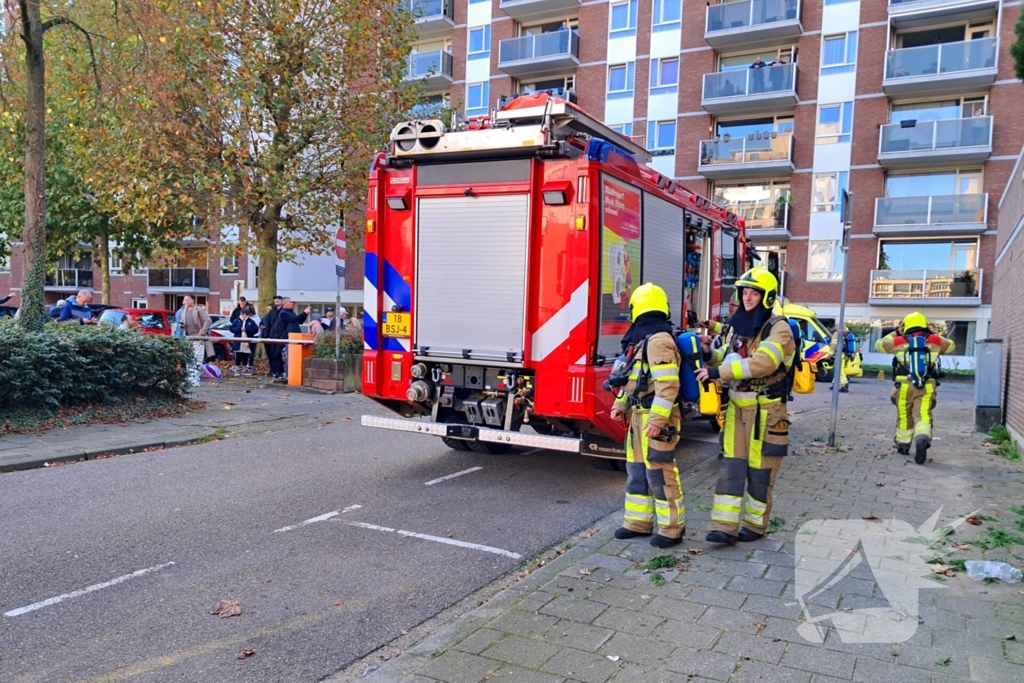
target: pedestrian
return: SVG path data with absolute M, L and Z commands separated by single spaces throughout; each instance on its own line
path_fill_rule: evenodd
M 299 314 L 294 313 L 293 309 L 294 305 L 293 301 L 289 297 L 284 297 L 282 304 L 282 308 L 279 313 L 281 321 L 284 323 L 285 327 L 283 339 L 288 339 L 287 334 L 292 333 L 302 333 L 301 326 L 312 312 L 311 308 L 307 306 L 305 310 Z
M 938 370 L 937 363 L 940 354 L 950 354 L 956 346 L 954 342 L 935 333 L 930 329 L 926 316 L 918 311 L 905 317 L 895 330 L 878 340 L 875 345 L 876 352 L 894 355 L 894 390 L 890 399 L 897 409 L 897 423 L 895 443 L 900 454 L 909 455 L 913 443 L 916 464 L 924 464 L 932 438 L 932 411 L 935 405 Z
M 325 333 L 325 329 L 322 323 L 322 318 L 321 314 L 313 313 L 311 322 L 309 328 L 310 333 L 313 335 L 313 342 L 316 343 L 319 338 Z
M 321 319 L 321 323 L 323 326 L 325 332 L 333 332 L 339 320 L 334 317 L 334 308 L 326 306 L 323 318 Z
M 59 299 L 49 310 L 48 316 L 50 319 L 55 321 L 59 319 L 60 314 L 61 314 L 66 303 L 66 299 Z
M 60 323 L 96 324 L 96 319 L 89 305 L 93 297 L 92 291 L 87 289 L 83 289 L 78 292 L 75 298 L 66 300 L 58 319 Z
M 669 303 L 665 290 L 651 283 L 645 283 L 634 291 L 630 300 L 631 325 L 621 342 L 624 353 L 631 358 L 627 383 L 613 405 L 610 415 L 613 421 L 627 420 L 626 453 L 627 475 L 623 526 L 614 532 L 617 539 L 624 539 L 652 535 L 656 516 L 658 530 L 649 541 L 654 547 L 667 548 L 679 544 L 685 532 L 685 510 L 682 489 L 674 451 L 681 422 L 680 410 L 676 402 L 680 387 L 679 376 L 681 357 L 672 334 L 673 326 L 669 319 Z
M 280 315 L 284 298 L 277 294 L 272 305 L 268 306 L 268 310 L 261 322 L 261 337 L 268 340 L 282 339 L 286 338 L 285 325 L 281 320 Z M 270 368 L 268 376 L 272 378 L 284 377 L 283 345 L 276 343 L 265 344 L 264 347 L 267 355 Z
M 772 508 L 772 491 L 783 457 L 787 455 L 789 422 L 787 408 L 791 367 L 795 360 L 796 347 L 787 318 L 772 311 L 778 297 L 778 280 L 764 267 L 755 267 L 742 275 L 736 282 L 741 305 L 730 319 L 730 335 L 723 348 L 711 349 L 708 338 L 701 339 L 707 367 L 696 370 L 696 378 L 701 382 L 719 379 L 728 385 L 729 398 L 723 432 L 724 453 L 715 490 L 707 542 L 730 544 L 759 540 L 765 532 Z
M 241 373 L 252 374 L 253 355 L 254 345 L 243 340 L 256 338 L 260 332 L 259 327 L 247 307 L 243 307 L 239 314 L 239 317 L 232 322 L 231 327 L 232 334 L 243 341 L 231 344 L 235 355 L 235 361 L 232 371 L 237 375 Z
M 117 329 L 121 331 L 134 331 L 138 329 L 138 322 L 134 316 L 127 314 L 123 316 Z
M 239 318 L 240 314 L 243 310 L 247 311 L 250 317 L 256 315 L 255 307 L 247 301 L 246 297 L 239 297 L 237 304 L 230 314 L 230 320 L 233 322 Z
M 6 304 L 8 301 L 17 295 L 17 292 L 12 291 L 8 295 L 1 298 L 0 299 L 0 305 Z
M 838 365 L 840 387 L 839 391 L 844 394 L 849 392 L 847 368 L 854 359 L 856 351 L 856 338 L 846 326 L 840 335 L 837 327 L 829 346 L 833 354 L 834 364 Z M 835 373 L 835 368 L 833 374 L 833 382 Z
M 204 337 L 208 336 L 211 323 L 211 319 L 205 307 L 197 305 L 192 295 L 185 295 L 183 299 L 183 307 L 181 313 L 181 328 L 185 337 Z M 203 365 L 210 357 L 214 356 L 214 350 L 211 342 L 207 340 L 197 340 L 192 343 L 199 367 Z

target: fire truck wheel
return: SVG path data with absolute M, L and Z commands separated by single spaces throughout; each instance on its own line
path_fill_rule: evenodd
M 826 368 L 823 363 L 819 363 L 816 375 L 817 381 L 824 382 L 831 382 L 834 377 L 834 367 L 832 366 Z
M 443 443 L 452 450 L 461 451 L 469 451 L 470 449 L 466 441 L 446 437 L 442 437 Z
M 509 453 L 512 449 L 512 444 L 502 443 L 474 441 L 469 441 L 465 443 L 469 450 L 474 452 L 492 455 L 499 455 Z

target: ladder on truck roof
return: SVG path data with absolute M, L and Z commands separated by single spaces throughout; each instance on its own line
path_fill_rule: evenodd
M 515 98 L 487 121 L 472 120 L 470 125 L 477 129 L 450 130 L 438 119 L 406 121 L 395 127 L 391 133 L 392 153 L 396 158 L 427 158 L 439 155 L 456 155 L 464 157 L 493 157 L 505 152 L 517 155 L 542 149 L 558 149 L 560 143 L 574 136 L 606 140 L 630 153 L 643 163 L 651 162 L 651 154 L 643 147 L 610 128 L 569 102 L 544 92 Z

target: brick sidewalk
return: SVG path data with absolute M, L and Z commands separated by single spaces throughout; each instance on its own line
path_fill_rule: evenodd
M 925 579 L 941 590 L 921 589 L 918 626 L 911 640 L 896 644 L 847 644 L 831 628 L 823 644 L 811 644 L 798 633 L 802 610 L 795 602 L 795 529 L 807 520 L 877 518 L 906 520 L 917 529 L 943 505 L 939 526 L 976 510 L 996 518 L 979 526 L 963 525 L 945 540 L 949 544 L 982 539 L 996 528 L 1024 537 L 1024 519 L 1008 509 L 1024 503 L 1021 466 L 992 457 L 974 432 L 970 385 L 941 387 L 932 462 L 920 467 L 890 449 L 895 418 L 888 400 L 889 384 L 860 380 L 845 403 L 836 452 L 815 441 L 827 435 L 827 394 L 824 390 L 794 405 L 793 445 L 777 481 L 773 518 L 780 530 L 758 542 L 730 548 L 712 547 L 703 541 L 718 464 L 713 461 L 683 475 L 689 521 L 685 544 L 675 550 L 680 569 L 661 572 L 666 581 L 659 587 L 638 564 L 656 554 L 646 540 L 618 541 L 611 537 L 621 518 L 618 513 L 601 521 L 598 532 L 433 635 L 408 635 L 421 640 L 398 656 L 402 639 L 357 663 L 331 680 L 473 683 L 483 681 L 622 683 L 725 681 L 869 682 L 1024 681 L 1024 585 L 982 584 L 964 575 Z M 807 601 L 813 615 L 889 606 L 866 563 L 828 590 Z M 1024 545 L 986 551 L 966 545 L 950 559 L 999 559 L 1024 568 Z M 840 541 L 824 539 L 837 553 L 850 554 Z M 439 628 L 427 622 L 420 632 Z

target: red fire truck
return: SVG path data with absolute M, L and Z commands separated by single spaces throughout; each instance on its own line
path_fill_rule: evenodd
M 672 321 L 685 328 L 723 315 L 733 291 L 731 283 L 745 264 L 744 224 L 740 218 L 641 163 L 651 160 L 647 151 L 563 99 L 542 93 L 514 97 L 491 116 L 459 121 L 451 131 L 439 120 L 408 121 L 393 129 L 389 153 L 378 155 L 370 174 L 366 230 L 363 393 L 404 417 L 363 416 L 362 425 L 438 436 L 453 449 L 499 454 L 517 445 L 623 459 L 624 425 L 608 418 L 614 395 L 602 389 L 630 323 L 629 302 L 632 289 L 650 280 L 669 292 Z

